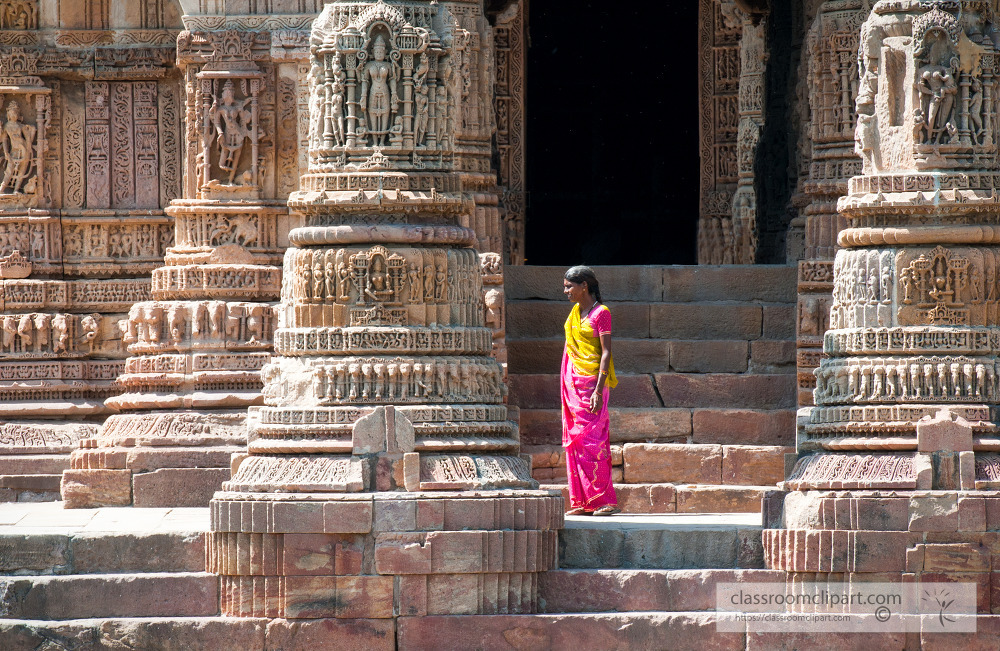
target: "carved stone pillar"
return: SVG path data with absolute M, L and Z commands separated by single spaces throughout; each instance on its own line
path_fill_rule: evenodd
M 288 202 L 306 224 L 289 232 L 274 360 L 263 369 L 265 406 L 251 410 L 248 455 L 213 500 L 208 568 L 221 574 L 224 615 L 320 619 L 338 617 L 377 618 L 423 614 L 531 612 L 536 606 L 538 572 L 555 567 L 557 530 L 562 524 L 562 500 L 557 494 L 535 490 L 528 463 L 520 457 L 516 427 L 507 420 L 501 367 L 490 356 L 492 337 L 484 322 L 481 274 L 475 231 L 460 224 L 479 203 L 477 175 L 490 175 L 490 28 L 478 3 L 413 1 L 395 4 L 339 1 L 328 4 L 313 26 L 310 80 L 310 170 Z
M 230 473 L 231 456 L 245 450 L 246 407 L 261 403 L 260 371 L 271 355 L 276 303 L 280 292 L 280 258 L 288 228 L 285 197 L 297 173 L 297 60 L 289 54 L 289 45 L 304 57 L 304 32 L 297 44 L 293 34 L 227 29 L 213 32 L 185 31 L 178 37 L 178 57 L 185 75 L 187 119 L 185 197 L 171 202 L 166 212 L 174 219 L 175 243 L 166 253 L 165 265 L 153 271 L 152 300 L 133 304 L 121 330 L 130 355 L 119 381 L 126 392 L 106 402 L 122 413 L 109 416 L 99 436 L 82 442 L 63 481 L 63 497 L 69 507 L 120 504 L 143 506 L 204 506 Z
M 828 329 L 833 286 L 833 263 L 837 234 L 847 223 L 837 211 L 836 200 L 847 192 L 847 181 L 861 172 L 861 162 L 854 150 L 855 99 L 857 95 L 859 80 L 857 61 L 860 27 L 870 12 L 870 1 L 862 0 L 846 3 L 836 0 L 827 0 L 821 7 L 808 33 L 805 46 L 810 121 L 799 137 L 809 145 L 809 160 L 801 190 L 802 215 L 804 222 L 804 257 L 798 264 L 797 346 L 798 399 L 799 405 L 811 405 L 816 384 L 814 372 L 821 358 L 823 333 Z
M 878 2 L 861 28 L 856 136 L 864 167 L 837 206 L 849 225 L 838 236 L 830 326 L 823 340 L 827 356 L 817 370 L 816 406 L 798 436 L 799 459 L 784 487 L 789 493 L 768 499 L 766 509 L 765 553 L 770 567 L 796 572 L 906 573 L 917 580 L 967 569 L 961 580 L 978 581 L 988 596 L 992 520 L 988 515 L 1000 503 L 998 413 L 1000 318 L 997 291 L 1000 268 L 1000 212 L 996 145 L 998 50 L 989 36 L 995 28 L 990 2 L 948 0 L 939 2 Z M 989 613 L 989 596 L 979 604 Z M 940 565 L 941 554 L 949 555 L 948 565 Z

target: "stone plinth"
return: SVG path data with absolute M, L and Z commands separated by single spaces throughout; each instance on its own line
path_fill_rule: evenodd
M 174 220 L 175 240 L 164 256 L 164 265 L 152 271 L 152 299 L 133 303 L 121 323 L 121 335 L 130 355 L 118 380 L 124 392 L 105 403 L 120 412 L 108 418 L 99 436 L 81 442 L 63 479 L 63 496 L 68 507 L 133 504 L 137 506 L 204 506 L 230 473 L 232 455 L 246 452 L 246 407 L 262 404 L 260 371 L 270 357 L 276 320 L 274 310 L 281 286 L 280 260 L 288 227 L 285 199 L 299 168 L 294 145 L 298 137 L 297 61 L 305 55 L 296 31 L 280 33 L 229 30 L 217 32 L 187 31 L 178 36 L 178 55 L 187 83 L 187 170 L 183 198 L 172 201 L 166 212 Z
M 490 28 L 478 5 L 416 1 L 402 4 L 334 2 L 314 22 L 311 40 L 309 170 L 288 203 L 305 224 L 289 231 L 274 357 L 264 368 L 264 406 L 250 409 L 248 455 L 213 499 L 210 567 L 222 575 L 222 613 L 301 619 L 342 618 L 388 618 L 408 614 L 532 613 L 537 602 L 537 573 L 556 566 L 556 532 L 563 520 L 559 494 L 536 490 L 529 463 L 520 457 L 516 424 L 507 419 L 502 368 L 492 356 L 497 335 L 485 323 L 481 262 L 471 218 L 496 201 L 480 194 L 490 185 L 490 79 L 481 73 L 490 58 Z M 498 259 L 484 266 L 495 277 Z
M 922 580 L 968 580 L 980 583 L 987 610 L 995 524 L 988 516 L 998 503 L 992 482 L 997 462 L 998 346 L 1000 339 L 997 289 L 998 224 L 996 139 L 998 49 L 988 37 L 992 15 L 983 2 L 878 2 L 861 28 L 856 146 L 863 159 L 863 174 L 852 178 L 837 208 L 849 225 L 839 234 L 829 331 L 824 335 L 825 358 L 816 372 L 815 406 L 798 434 L 799 459 L 783 487 L 789 494 L 766 500 L 771 529 L 765 536 L 765 551 L 771 567 L 794 572 L 846 573 L 859 580 L 878 575 L 894 580 L 907 576 Z M 783 510 L 772 511 L 770 503 L 783 499 Z

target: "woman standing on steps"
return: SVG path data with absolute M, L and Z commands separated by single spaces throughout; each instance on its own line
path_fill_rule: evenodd
M 585 266 L 574 266 L 564 274 L 564 294 L 575 304 L 565 324 L 566 340 L 560 375 L 563 432 L 562 441 L 565 448 L 570 499 L 570 507 L 566 515 L 610 515 L 618 512 L 616 494 L 612 484 L 608 400 L 609 390 L 617 385 L 611 351 L 611 315 L 609 309 L 603 304 L 598 281 L 593 270 Z

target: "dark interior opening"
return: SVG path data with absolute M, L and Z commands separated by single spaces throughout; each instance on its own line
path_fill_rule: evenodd
M 697 41 L 698 6 L 690 0 L 664 0 L 653 5 L 585 0 L 535 0 L 528 5 L 530 38 L 526 69 L 526 163 L 527 167 L 526 248 L 527 265 L 695 264 L 699 193 Z

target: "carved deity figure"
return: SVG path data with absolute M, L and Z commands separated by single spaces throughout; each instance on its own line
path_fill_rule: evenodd
M 35 127 L 22 122 L 21 110 L 19 105 L 14 99 L 7 104 L 6 115 L 7 119 L 0 133 L 0 159 L 4 165 L 3 179 L 0 183 L 0 193 L 19 193 L 23 192 L 33 167 L 33 156 L 36 131 Z
M 368 116 L 368 130 L 372 133 L 374 146 L 385 146 L 391 122 L 391 114 L 397 110 L 396 78 L 393 65 L 386 59 L 387 47 L 384 37 L 379 35 L 375 40 L 372 50 L 373 60 L 367 63 L 361 73 L 362 88 L 361 95 L 361 108 Z
M 35 352 L 41 352 L 41 349 L 49 345 L 49 333 L 50 329 L 51 315 L 45 314 L 36 314 L 34 317 L 34 324 L 36 333 L 35 342 Z
M 925 132 L 926 142 L 931 143 L 936 142 L 941 143 L 945 135 L 953 133 L 955 128 L 952 122 L 952 114 L 958 89 L 957 83 L 950 69 L 940 66 L 925 66 L 921 71 L 919 80 L 915 85 L 922 96 L 922 113 L 925 119 Z
M 241 101 L 235 99 L 234 86 L 231 80 L 227 80 L 223 86 L 221 104 L 215 99 L 210 110 L 210 119 L 215 129 L 219 151 L 219 167 L 228 174 L 227 184 L 233 185 L 245 141 L 250 135 L 251 112 L 246 108 L 251 99 L 249 97 Z
M 345 141 L 344 118 L 344 107 L 346 74 L 340 65 L 339 57 L 335 57 L 333 61 L 328 90 L 328 99 L 329 105 L 327 113 L 327 122 L 324 137 L 330 143 L 336 145 L 343 145 Z
M 415 100 L 415 141 L 417 145 L 423 144 L 427 134 L 429 119 L 429 91 L 426 80 L 429 69 L 429 62 L 426 55 L 421 57 L 414 74 Z

